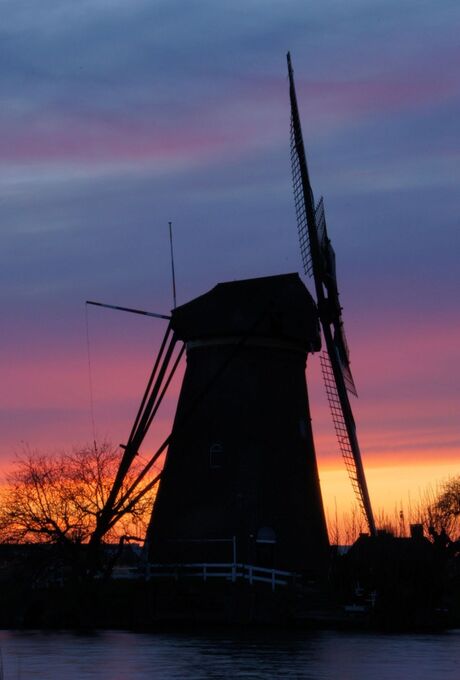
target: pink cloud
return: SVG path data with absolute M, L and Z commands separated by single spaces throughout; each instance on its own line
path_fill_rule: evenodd
M 91 162 L 105 162 L 189 160 L 199 161 L 225 152 L 230 153 L 240 150 L 248 150 L 253 140 L 262 134 L 269 135 L 269 130 L 260 127 L 260 113 L 256 120 L 250 115 L 241 115 L 241 104 L 247 107 L 249 103 L 242 93 L 232 92 L 203 108 L 193 111 L 193 115 L 186 117 L 173 110 L 169 119 L 163 110 L 158 114 L 153 104 L 151 110 L 144 109 L 139 114 L 134 108 L 132 112 L 103 116 L 97 111 L 82 115 L 56 111 L 51 109 L 38 112 L 36 117 L 16 120 L 4 115 L 0 120 L 2 135 L 0 150 L 3 159 L 15 162 L 53 162 L 64 160 Z
M 338 110 L 342 113 L 353 113 L 375 111 L 383 111 L 387 112 L 398 111 L 411 107 L 427 104 L 438 103 L 457 94 L 455 81 L 451 78 L 437 78 L 430 80 L 421 77 L 417 79 L 402 79 L 398 77 L 386 80 L 378 78 L 370 80 L 352 81 L 331 81 L 299 83 L 299 92 L 309 103 L 316 102 L 320 108 L 330 111 Z
M 288 119 L 287 88 L 281 89 L 279 79 L 249 79 L 237 86 L 216 106 L 198 111 L 189 119 L 166 119 L 152 111 L 143 111 L 141 116 L 136 115 L 102 116 L 98 113 L 81 115 L 46 111 L 40 112 L 35 119 L 15 120 L 3 116 L 0 150 L 3 159 L 12 162 L 53 162 L 65 160 L 92 162 L 124 162 L 129 161 L 203 159 L 225 151 L 247 150 L 255 140 L 285 135 L 285 129 L 279 127 L 280 115 Z M 379 111 L 389 112 L 436 103 L 457 95 L 458 87 L 453 76 L 403 79 L 399 75 L 385 80 L 381 78 L 356 81 L 307 81 L 297 78 L 298 97 L 312 114 L 332 119 L 344 119 Z M 261 104 L 265 107 L 262 119 Z
M 70 159 L 81 161 L 120 161 L 172 158 L 179 159 L 190 156 L 208 156 L 231 144 L 230 135 L 223 130 L 196 130 L 183 128 L 176 130 L 161 130 L 153 124 L 149 126 L 136 123 L 105 121 L 91 119 L 85 123 L 79 120 L 54 119 L 43 126 L 35 126 L 28 130 L 14 128 L 8 131 L 9 124 L 5 126 L 1 152 L 4 159 L 16 162 L 30 162 L 41 161 L 48 162 Z

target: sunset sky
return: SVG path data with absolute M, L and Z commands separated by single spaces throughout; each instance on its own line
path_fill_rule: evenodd
M 174 222 L 178 302 L 182 304 L 221 281 L 301 270 L 291 186 L 289 155 L 289 102 L 285 53 L 291 51 L 312 183 L 316 198 L 324 194 L 329 233 L 336 251 L 341 299 L 359 398 L 353 404 L 373 505 L 391 512 L 400 501 L 416 498 L 426 485 L 460 472 L 460 268 L 459 151 L 460 105 L 460 5 L 457 0 L 310 0 L 200 0 L 3 0 L 1 28 L 0 188 L 1 410 L 0 464 L 4 470 L 24 444 L 47 452 L 92 441 L 92 433 L 84 300 L 91 299 L 167 313 L 172 305 L 167 222 Z M 164 322 L 91 307 L 88 314 L 96 437 L 124 443 L 164 329 Z M 326 505 L 347 509 L 352 498 L 320 383 L 318 356 L 312 357 L 308 372 L 314 430 Z M 145 454 L 169 430 L 178 381 L 146 445 Z

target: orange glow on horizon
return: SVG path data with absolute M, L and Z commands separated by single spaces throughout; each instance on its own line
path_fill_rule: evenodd
M 449 478 L 460 475 L 460 463 L 457 456 L 456 462 L 441 460 L 435 463 L 401 464 L 393 461 L 387 465 L 367 465 L 365 472 L 374 515 L 378 527 L 383 519 L 388 519 L 393 526 L 397 524 L 400 510 L 403 510 L 406 532 L 410 523 L 416 522 L 418 518 L 417 511 L 426 501 L 428 494 L 435 493 L 440 484 Z M 324 507 L 330 533 L 336 517 L 340 531 L 344 534 L 344 524 L 356 506 L 356 501 L 344 466 L 320 465 L 319 470 Z

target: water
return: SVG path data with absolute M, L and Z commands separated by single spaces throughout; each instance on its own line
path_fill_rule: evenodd
M 363 680 L 460 680 L 460 630 L 439 634 L 411 635 L 385 635 L 330 632 L 232 632 L 213 634 L 146 634 L 106 631 L 90 635 L 59 633 L 0 631 L 0 644 L 3 656 L 4 680 L 203 680 L 248 679 Z

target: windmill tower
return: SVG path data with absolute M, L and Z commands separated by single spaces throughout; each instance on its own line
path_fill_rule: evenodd
M 150 562 L 165 564 L 243 563 L 257 567 L 308 573 L 317 577 L 323 571 L 328 552 L 328 542 L 319 484 L 310 420 L 305 371 L 308 352 L 319 350 L 319 328 L 315 304 L 296 273 L 278 276 L 219 284 L 208 293 L 174 310 L 171 321 L 173 332 L 186 344 L 187 365 L 166 460 L 148 534 Z

